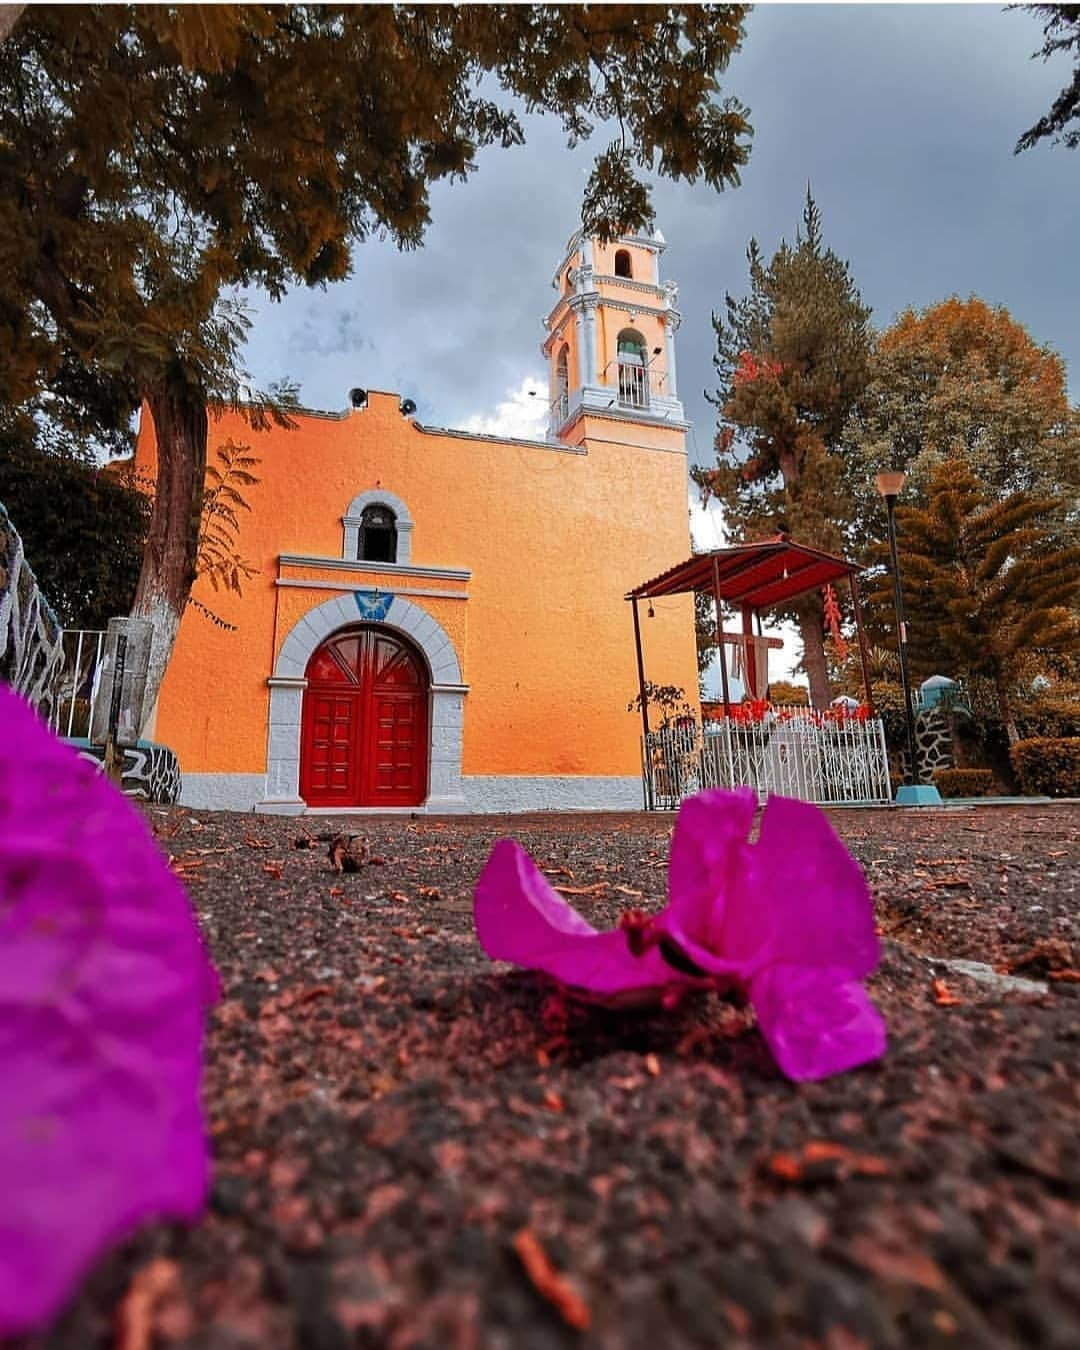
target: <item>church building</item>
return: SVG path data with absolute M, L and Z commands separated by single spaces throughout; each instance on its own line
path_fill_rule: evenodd
M 550 422 L 545 440 L 502 438 L 420 424 L 400 394 L 353 389 L 347 412 L 299 411 L 292 427 L 255 431 L 235 412 L 212 415 L 208 459 L 228 440 L 250 446 L 259 482 L 246 490 L 238 549 L 257 571 L 235 596 L 197 581 L 193 594 L 230 627 L 216 625 L 194 604 L 186 611 L 148 735 L 176 750 L 184 777 L 183 802 L 193 807 L 287 813 L 396 810 L 432 813 L 641 808 L 641 716 L 626 709 L 639 689 L 629 590 L 690 554 L 685 420 L 676 381 L 677 290 L 660 278 L 660 234 L 602 242 L 574 235 L 558 268 L 543 350 L 550 370 Z M 683 687 L 693 705 L 697 689 L 692 597 L 659 600 L 641 624 L 650 680 Z M 136 454 L 137 472 L 153 475 L 157 458 L 152 420 L 144 414 Z

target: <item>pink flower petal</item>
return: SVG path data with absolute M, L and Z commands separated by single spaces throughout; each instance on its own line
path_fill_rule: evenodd
M 688 983 L 684 977 L 667 965 L 654 948 L 637 957 L 630 952 L 625 932 L 617 929 L 601 933 L 594 929 L 550 885 L 517 842 L 507 839 L 497 842 L 477 884 L 474 903 L 475 926 L 480 943 L 489 957 L 545 972 L 565 984 L 599 996 L 655 990 L 657 998 L 670 986 Z
M 715 974 L 734 973 L 746 978 L 773 961 L 843 967 L 849 978 L 860 978 L 875 967 L 879 956 L 870 895 L 860 867 L 836 835 L 823 812 L 813 804 L 777 796 L 768 798 L 757 843 L 748 842 L 757 801 L 750 789 L 716 790 L 706 791 L 682 803 L 673 838 L 670 877 L 670 904 L 657 923 L 701 966 Z
M 726 907 L 720 932 L 715 935 L 721 950 L 732 959 L 758 966 L 766 961 L 838 968 L 850 979 L 862 978 L 876 966 L 879 956 L 871 895 L 861 869 L 833 830 L 825 814 L 814 804 L 783 797 L 770 797 L 764 811 L 757 843 L 740 849 L 739 882 Z
M 870 893 L 860 869 L 817 806 L 791 799 L 770 797 L 756 843 L 749 840 L 757 804 L 752 790 L 707 791 L 682 803 L 672 842 L 669 905 L 645 927 L 645 951 L 634 956 L 621 930 L 599 934 L 554 892 L 522 850 L 509 839 L 498 844 L 477 887 L 475 915 L 480 941 L 490 956 L 546 972 L 562 982 L 611 998 L 622 992 L 729 983 L 749 991 L 762 1032 L 782 1070 L 794 1079 L 825 1077 L 881 1056 L 885 1047 L 884 1023 L 858 981 L 877 965 L 878 951 Z
M 150 1217 L 195 1218 L 206 1201 L 209 1155 L 199 1096 L 205 1009 L 218 995 L 218 984 L 186 898 L 133 807 L 94 768 L 58 742 L 19 698 L 0 688 L 0 1074 L 0 1337 L 40 1327 L 56 1316 L 97 1258 Z
M 840 1073 L 880 1057 L 887 1046 L 884 1022 L 860 982 L 846 979 L 843 969 L 775 965 L 764 970 L 751 982 L 750 995 L 761 1031 L 780 1069 L 793 1080 L 816 1080 Z

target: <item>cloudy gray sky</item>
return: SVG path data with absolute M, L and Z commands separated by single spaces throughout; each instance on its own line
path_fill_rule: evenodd
M 1053 346 L 1068 362 L 1072 399 L 1080 400 L 1080 152 L 1043 145 L 1014 157 L 1012 146 L 1069 79 L 1070 62 L 1030 60 L 1042 37 L 1039 23 L 1024 11 L 974 5 L 761 5 L 749 17 L 743 50 L 732 60 L 723 85 L 750 107 L 755 142 L 740 188 L 723 192 L 658 180 L 653 191 L 658 224 L 670 244 L 661 267 L 678 284 L 684 321 L 678 337 L 679 390 L 695 428 L 690 455 L 703 463 L 710 458 L 714 416 L 702 393 L 712 385 L 710 311 L 746 287 L 745 244 L 755 235 L 767 254 L 795 232 L 808 178 L 823 214 L 825 241 L 847 260 L 879 327 L 908 305 L 924 306 L 955 293 L 1006 305 L 1037 341 Z M 589 146 L 568 151 L 556 124 L 531 118 L 526 147 L 486 152 L 469 183 L 439 186 L 433 194 L 433 221 L 421 250 L 404 254 L 376 240 L 358 248 L 353 278 L 324 291 L 295 291 L 278 306 L 259 298 L 246 360 L 260 383 L 288 374 L 300 382 L 303 403 L 320 409 L 343 408 L 352 385 L 397 391 L 416 400 L 425 423 L 525 433 L 544 400 L 526 395 L 529 380 L 546 390 L 541 321 L 554 299 L 550 278 L 579 219 L 581 193 L 592 157 Z M 698 542 L 716 545 L 714 528 L 702 521 Z

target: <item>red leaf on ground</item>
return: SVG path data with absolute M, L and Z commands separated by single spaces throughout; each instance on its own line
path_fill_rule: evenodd
M 158 1257 L 136 1272 L 131 1284 L 117 1311 L 116 1350 L 151 1350 L 155 1337 L 154 1329 L 155 1313 L 162 1302 L 175 1300 L 179 1291 L 179 1267 L 176 1262 Z
M 565 1277 L 555 1270 L 535 1235 L 528 1228 L 519 1230 L 513 1240 L 513 1247 L 528 1277 L 541 1296 L 551 1303 L 567 1325 L 579 1331 L 587 1331 L 591 1325 L 591 1317 L 587 1305 Z
M 945 1007 L 962 1005 L 965 1001 L 960 997 L 951 993 L 944 979 L 934 979 L 933 984 L 934 998 L 936 1005 Z

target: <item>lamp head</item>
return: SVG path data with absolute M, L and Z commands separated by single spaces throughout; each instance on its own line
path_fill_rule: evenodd
M 887 501 L 891 498 L 896 499 L 903 488 L 906 478 L 906 473 L 900 469 L 896 471 L 881 471 L 875 477 L 875 484 L 880 495 Z

